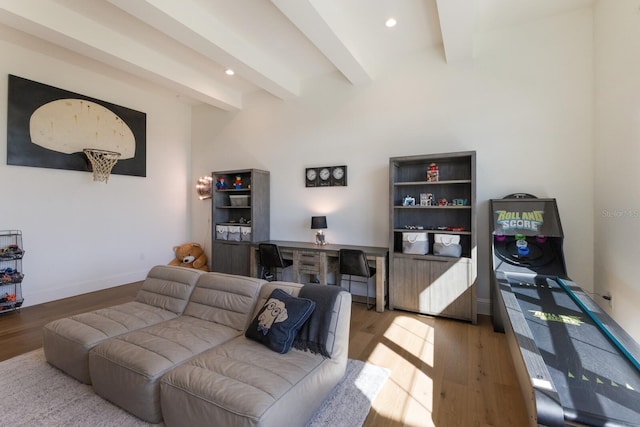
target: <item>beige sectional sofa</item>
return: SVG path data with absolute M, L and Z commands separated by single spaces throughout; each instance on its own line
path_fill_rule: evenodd
M 235 426 L 303 426 L 344 375 L 347 361 L 351 295 L 334 287 L 315 285 L 315 295 L 331 294 L 330 304 L 317 304 L 312 316 L 321 316 L 326 327 L 326 349 L 329 357 L 294 348 L 284 354 L 277 353 L 262 343 L 244 336 L 249 325 L 255 326 L 260 312 L 275 288 L 295 297 L 304 285 L 282 282 L 267 282 L 259 279 L 216 273 L 199 272 L 182 313 L 169 319 L 119 333 L 97 340 L 93 334 L 78 335 L 76 321 L 61 320 L 45 326 L 45 353 L 51 354 L 50 363 L 68 372 L 66 358 L 77 360 L 88 358 L 87 370 L 95 392 L 145 421 L 156 423 L 164 419 L 165 426 L 204 425 Z M 158 266 L 152 269 L 147 280 L 156 279 L 157 273 L 168 274 L 172 269 L 187 270 L 179 267 Z M 59 350 L 73 340 L 78 343 L 64 351 Z M 84 315 L 83 319 L 95 317 L 95 312 Z M 175 279 L 180 274 L 177 270 L 169 275 Z

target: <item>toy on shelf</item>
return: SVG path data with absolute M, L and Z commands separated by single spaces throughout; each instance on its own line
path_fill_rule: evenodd
M 426 174 L 426 178 L 428 182 L 438 182 L 439 180 L 439 174 L 438 167 L 436 163 L 431 163 L 428 169 Z
M 222 190 L 227 188 L 227 184 L 225 178 L 223 177 L 219 177 L 217 180 L 216 187 L 218 190 Z
M 0 259 L 8 259 L 12 260 L 17 259 L 22 259 L 23 251 L 18 245 L 12 244 L 7 246 L 0 249 Z
M 242 177 L 239 175 L 238 174 L 235 178 L 235 180 L 234 185 L 235 189 L 241 189 L 242 187 Z
M 434 195 L 431 193 L 421 193 L 420 196 L 420 206 L 431 206 L 435 205 L 434 199 Z
M 13 268 L 8 267 L 3 270 L 0 270 L 0 283 L 4 284 L 11 283 L 18 283 L 22 281 L 24 275 Z

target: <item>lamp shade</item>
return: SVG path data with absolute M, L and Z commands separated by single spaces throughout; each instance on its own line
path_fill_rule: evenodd
M 327 221 L 326 216 L 312 216 L 311 221 L 311 229 L 317 230 L 322 229 L 326 229 L 327 227 Z

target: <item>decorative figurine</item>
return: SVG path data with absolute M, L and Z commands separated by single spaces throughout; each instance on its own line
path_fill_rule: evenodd
M 227 187 L 226 181 L 224 177 L 219 177 L 216 184 L 216 188 L 220 190 L 228 188 Z
M 431 193 L 421 193 L 420 196 L 420 206 L 433 206 L 434 204 L 434 195 Z
M 402 206 L 415 206 L 415 198 L 409 195 L 408 195 L 404 197 L 402 202 Z
M 242 187 L 242 177 L 239 175 L 238 174 L 235 178 L 235 180 L 234 185 L 235 189 L 241 189 Z
M 439 174 L 438 167 L 436 163 L 431 163 L 428 169 L 426 174 L 426 178 L 428 182 L 435 182 L 439 181 Z

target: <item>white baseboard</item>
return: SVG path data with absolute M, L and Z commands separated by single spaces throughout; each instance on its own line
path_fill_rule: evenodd
M 139 281 L 144 280 L 150 270 L 146 269 L 140 271 L 127 273 L 94 279 L 84 282 L 75 283 L 61 288 L 57 288 L 45 291 L 40 290 L 35 294 L 23 294 L 25 300 L 22 307 L 26 307 L 36 305 L 61 299 L 110 288 Z

